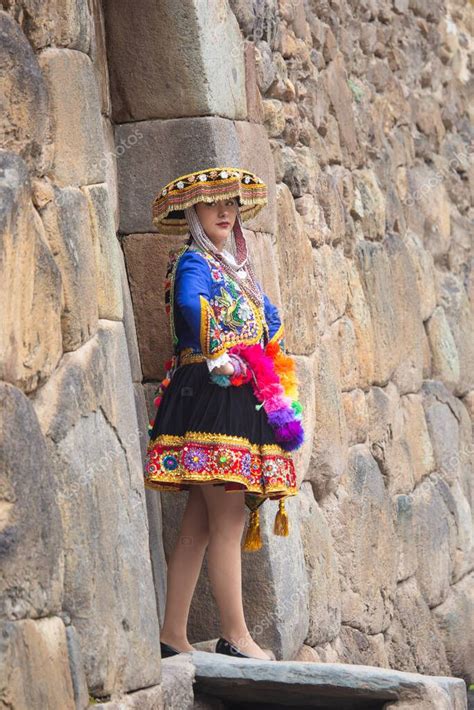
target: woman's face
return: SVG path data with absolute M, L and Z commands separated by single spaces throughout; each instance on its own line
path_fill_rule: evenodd
M 219 250 L 222 249 L 234 226 L 236 220 L 238 209 L 237 199 L 233 199 L 221 200 L 209 203 L 203 202 L 197 203 L 195 207 L 197 215 L 206 234 Z

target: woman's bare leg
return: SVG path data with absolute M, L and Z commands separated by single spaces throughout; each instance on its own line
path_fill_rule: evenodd
M 176 544 L 168 561 L 167 578 L 167 593 L 164 620 L 160 635 L 160 640 L 176 648 L 180 651 L 190 651 L 194 649 L 187 640 L 187 622 L 192 598 L 199 575 L 209 536 L 208 517 L 207 508 L 201 489 L 207 486 L 192 485 L 189 492 L 187 504 L 183 516 Z
M 215 487 L 211 486 L 202 488 L 203 495 L 207 505 L 209 526 L 208 563 L 209 576 L 213 594 L 219 610 L 222 636 L 235 645 L 244 653 L 257 658 L 268 659 L 269 657 L 251 637 L 245 622 L 242 599 L 241 555 L 241 540 L 245 522 L 245 509 L 244 492 L 225 492 L 224 487 Z

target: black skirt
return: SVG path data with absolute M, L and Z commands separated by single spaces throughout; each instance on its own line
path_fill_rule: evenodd
M 222 387 L 211 380 L 206 361 L 178 366 L 164 392 L 151 429 L 145 465 L 145 487 L 173 491 L 188 490 L 192 484 L 224 485 L 226 491 L 242 490 L 260 497 L 275 499 L 297 494 L 295 468 L 291 455 L 277 444 L 265 411 L 256 398 L 250 382 L 239 386 Z

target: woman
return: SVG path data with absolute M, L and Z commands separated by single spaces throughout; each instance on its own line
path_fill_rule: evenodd
M 241 541 L 245 520 L 245 503 L 253 511 L 244 549 L 260 549 L 258 508 L 267 498 L 280 499 L 274 530 L 275 534 L 288 535 L 288 523 L 283 498 L 297 493 L 295 470 L 289 451 L 300 445 L 303 437 L 293 361 L 282 351 L 282 326 L 278 311 L 261 289 L 249 258 L 241 220 L 255 215 L 267 202 L 266 185 L 249 171 L 232 168 L 211 168 L 177 178 L 163 188 L 153 203 L 154 222 L 161 233 L 190 234 L 186 245 L 171 257 L 168 267 L 165 296 L 175 351 L 155 402 L 158 408 L 151 430 L 145 469 L 145 486 L 159 490 L 190 491 L 177 542 L 168 562 L 166 610 L 161 635 L 162 657 L 193 650 L 187 639 L 187 621 L 192 597 L 207 547 L 210 584 L 219 610 L 222 634 L 215 652 L 264 659 L 270 658 L 251 637 L 244 618 L 241 583 Z

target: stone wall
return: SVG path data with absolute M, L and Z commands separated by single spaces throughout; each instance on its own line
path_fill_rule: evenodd
M 472 434 L 474 407 L 472 224 L 473 168 L 468 156 L 472 132 L 468 103 L 472 60 L 472 7 L 464 2 L 412 0 L 141 0 L 139 13 L 132 0 L 3 0 L 0 24 L 4 101 L 0 181 L 2 218 L 0 374 L 1 408 L 0 585 L 2 634 L 0 700 L 15 707 L 87 707 L 89 695 L 102 699 L 148 687 L 147 702 L 160 702 L 159 627 L 165 596 L 166 562 L 186 496 L 143 490 L 142 463 L 152 399 L 170 349 L 161 288 L 168 250 L 181 240 L 156 234 L 151 222 L 151 201 L 161 185 L 181 173 L 217 162 L 240 165 L 258 173 L 269 184 L 269 206 L 249 224 L 247 233 L 263 285 L 284 316 L 287 346 L 297 360 L 305 409 L 306 443 L 296 456 L 301 492 L 287 503 L 293 531 L 287 539 L 271 535 L 274 503 L 263 506 L 264 548 L 244 556 L 245 607 L 255 640 L 272 647 L 279 658 L 366 664 L 474 680 L 473 657 L 474 580 Z M 191 642 L 214 638 L 218 632 L 216 613 L 205 570 L 192 603 Z

